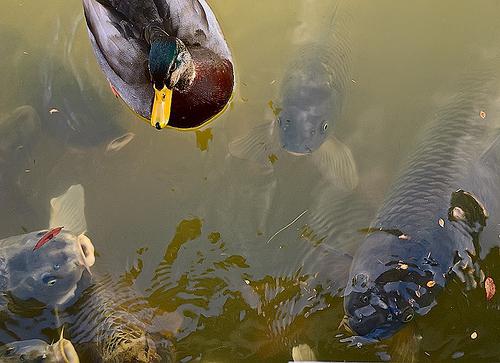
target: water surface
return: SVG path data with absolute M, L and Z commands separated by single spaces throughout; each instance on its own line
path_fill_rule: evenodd
M 284 69 L 294 52 L 296 29 L 323 15 L 323 11 L 304 11 L 299 1 L 210 1 L 223 29 L 235 60 L 238 83 L 233 101 L 227 111 L 201 132 L 158 132 L 132 114 L 123 103 L 115 99 L 93 57 L 78 0 L 26 1 L 4 1 L 0 21 L 2 55 L 0 59 L 0 113 L 28 103 L 37 109 L 44 124 L 17 182 L 2 190 L 20 201 L 1 213 L 17 220 L 1 231 L 2 237 L 43 228 L 48 218 L 48 200 L 76 182 L 85 186 L 88 230 L 99 255 L 95 270 L 127 278 L 146 299 L 158 318 L 154 330 L 159 343 L 172 348 L 178 361 L 257 362 L 282 362 L 290 359 L 293 345 L 309 343 L 320 360 L 381 360 L 384 352 L 406 359 L 439 361 L 463 355 L 462 360 L 500 360 L 497 341 L 498 306 L 495 299 L 487 305 L 481 290 L 464 297 L 458 291 L 443 295 L 437 310 L 384 344 L 356 349 L 340 344 L 337 327 L 343 314 L 342 300 L 337 291 L 346 269 L 338 260 L 326 258 L 318 246 L 334 244 L 336 227 L 345 236 L 344 251 L 352 253 L 362 237 L 357 228 L 376 210 L 396 172 L 416 144 L 420 130 L 427 124 L 462 72 L 473 66 L 480 58 L 498 51 L 500 3 L 493 1 L 471 2 L 439 1 L 402 2 L 397 0 L 361 1 L 351 6 L 352 80 L 341 119 L 332 132 L 350 148 L 358 165 L 360 184 L 352 199 L 321 179 L 320 173 L 308 159 L 286 155 L 276 160 L 272 171 L 228 155 L 228 143 L 260 124 L 273 120 L 269 102 L 276 101 Z M 53 109 L 88 111 L 87 123 L 65 126 L 50 124 Z M 311 230 L 306 225 L 317 210 L 345 210 L 344 219 L 334 218 L 329 229 Z M 130 132 L 134 137 L 119 150 L 108 147 L 109 141 Z M 487 260 L 490 276 L 499 275 L 498 251 Z M 302 218 L 268 242 L 272 235 L 306 210 Z M 46 101 L 48 82 L 59 89 L 51 101 Z M 316 0 L 319 9 L 329 6 L 329 0 Z M 478 339 L 469 337 L 476 330 Z

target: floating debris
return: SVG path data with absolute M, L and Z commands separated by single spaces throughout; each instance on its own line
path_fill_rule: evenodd
M 135 136 L 135 134 L 130 132 L 129 132 L 113 140 L 107 145 L 106 150 L 108 152 L 116 152 L 120 150 L 124 147 L 129 143 L 130 143 Z
M 289 227 L 298 220 L 306 213 L 309 211 L 306 209 L 299 215 L 289 223 L 285 226 L 283 227 L 270 237 L 267 242 L 268 243 L 273 239 L 280 233 Z
M 278 160 L 278 159 L 277 155 L 273 154 L 269 154 L 271 155 L 268 155 L 268 158 L 272 165 L 273 164 Z
M 49 110 L 50 115 L 51 114 L 57 113 L 60 111 L 58 109 L 54 108 L 53 108 Z
M 485 281 L 485 285 L 486 297 L 487 301 L 488 301 L 492 299 L 496 292 L 496 287 L 494 281 L 491 277 L 487 277 Z
M 443 228 L 444 228 L 445 222 L 441 217 L 438 221 L 438 224 Z
M 458 207 L 454 207 L 452 211 L 452 215 L 456 220 L 460 220 L 464 221 L 465 219 L 465 213 L 462 208 Z
M 482 119 L 485 119 L 486 117 L 486 112 L 482 110 L 481 110 L 479 114 Z
M 476 331 L 475 331 L 470 335 L 471 339 L 475 340 L 473 339 L 475 339 L 479 336 L 478 335 Z
M 460 351 L 456 351 L 458 352 L 454 352 L 451 356 L 452 359 L 456 359 L 460 358 L 464 356 L 464 352 Z

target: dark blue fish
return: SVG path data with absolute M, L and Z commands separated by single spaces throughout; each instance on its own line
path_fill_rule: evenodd
M 438 112 L 436 119 L 404 170 L 391 189 L 363 243 L 354 256 L 344 298 L 345 317 L 344 321 L 357 336 L 349 339 L 353 343 L 373 342 L 389 337 L 418 316 L 427 314 L 437 303 L 437 299 L 451 278 L 455 278 L 462 282 L 465 288 L 474 288 L 485 278 L 480 267 L 481 255 L 488 251 L 486 241 L 497 241 L 500 212 L 498 198 L 500 191 L 500 113 L 497 106 L 498 84 L 494 72 L 485 71 L 473 75 L 465 79 L 447 105 Z

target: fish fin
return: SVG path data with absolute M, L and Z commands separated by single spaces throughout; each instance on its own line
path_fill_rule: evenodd
M 327 139 L 319 149 L 312 154 L 312 160 L 317 166 L 324 178 L 338 186 L 347 190 L 351 190 L 355 189 L 359 181 L 356 164 L 353 156 L 349 148 L 345 144 L 332 137 Z
M 51 199 L 50 203 L 51 207 L 49 226 L 49 228 L 62 227 L 73 232 L 76 236 L 85 233 L 87 229 L 87 226 L 84 211 L 85 207 L 84 196 L 84 190 L 81 184 L 76 185 L 73 185 L 63 194 L 57 197 Z
M 496 129 L 491 140 L 493 140 L 480 157 L 478 162 L 473 165 L 473 169 L 470 175 L 474 176 L 474 190 L 479 192 L 478 198 L 481 198 L 480 202 L 484 202 L 484 207 L 486 210 L 488 218 L 479 238 L 479 248 L 480 259 L 484 259 L 493 247 L 500 247 L 500 240 L 498 236 L 500 236 L 500 201 L 497 197 L 483 196 L 481 192 L 490 189 L 497 192 L 500 183 L 500 132 Z
M 260 125 L 252 129 L 249 134 L 238 138 L 230 142 L 228 148 L 231 155 L 239 159 L 248 160 L 255 162 L 262 166 L 269 167 L 275 162 L 280 150 L 275 129 L 274 121 L 266 124 Z
M 360 191 L 348 192 L 341 189 L 336 189 L 331 187 L 326 183 L 322 183 L 313 190 L 314 200 L 305 221 L 307 224 L 302 231 L 302 237 L 311 239 L 314 244 L 325 244 L 339 251 L 347 253 L 353 254 L 363 239 L 366 226 L 370 225 L 375 214 L 376 209 L 368 199 L 362 195 Z
M 292 357 L 293 361 L 302 361 L 311 362 L 316 361 L 316 356 L 314 352 L 311 347 L 307 344 L 301 344 L 294 346 L 292 349 Z

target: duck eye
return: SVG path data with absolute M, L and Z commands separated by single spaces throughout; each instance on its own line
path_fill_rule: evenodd
M 55 276 L 49 275 L 42 278 L 42 282 L 49 286 L 50 287 L 55 285 L 57 281 L 57 278 Z

